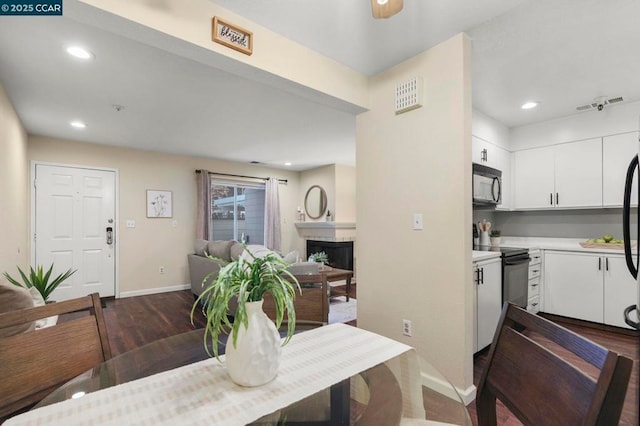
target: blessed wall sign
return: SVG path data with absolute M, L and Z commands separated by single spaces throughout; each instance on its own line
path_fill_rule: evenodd
M 213 41 L 234 49 L 248 55 L 252 55 L 253 43 L 253 34 L 252 32 L 235 25 L 229 23 L 218 17 L 214 17 L 212 23 L 212 37 Z

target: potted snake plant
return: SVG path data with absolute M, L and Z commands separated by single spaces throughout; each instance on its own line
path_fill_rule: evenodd
M 288 343 L 295 330 L 295 314 L 294 303 L 296 290 L 301 291 L 296 277 L 288 271 L 288 264 L 278 255 L 272 252 L 260 257 L 254 255 L 246 246 L 243 255 L 221 268 L 216 279 L 207 287 L 210 275 L 206 276 L 203 281 L 204 290 L 194 303 L 191 313 L 192 324 L 195 311 L 200 306 L 206 319 L 204 340 L 206 352 L 212 357 L 206 342 L 211 341 L 214 355 L 219 361 L 218 344 L 220 335 L 229 333 L 225 353 L 227 371 L 234 382 L 244 386 L 259 386 L 272 380 L 276 376 L 280 361 L 281 345 Z M 263 297 L 266 293 L 273 297 L 276 313 L 275 323 L 262 311 Z M 278 330 L 286 314 L 288 321 L 286 338 L 282 344 Z M 230 311 L 230 304 L 234 297 L 238 299 L 235 313 Z M 232 323 L 229 318 L 231 314 L 235 315 Z
M 53 263 L 45 273 L 42 266 L 38 265 L 34 271 L 34 267 L 30 267 L 30 274 L 27 276 L 18 266 L 18 270 L 22 279 L 21 283 L 8 274 L 8 272 L 4 272 L 3 275 L 9 282 L 17 286 L 27 288 L 25 289 L 35 288 L 40 294 L 44 302 L 48 302 L 49 297 L 54 290 L 64 281 L 77 271 L 69 269 L 65 272 L 60 274 L 53 278 L 51 276 L 54 265 Z

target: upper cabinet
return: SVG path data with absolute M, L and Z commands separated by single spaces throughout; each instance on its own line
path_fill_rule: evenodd
M 632 159 L 638 152 L 638 132 L 633 132 L 612 136 L 607 136 L 603 138 L 603 205 L 606 207 L 619 207 L 623 205 L 624 184 L 628 166 Z M 637 174 L 635 174 L 632 192 L 632 205 L 637 206 L 638 202 L 637 195 Z
M 502 200 L 501 204 L 497 206 L 497 210 L 509 210 L 512 204 L 511 199 L 511 155 L 510 151 L 488 142 L 475 136 L 472 136 L 472 162 L 488 166 L 502 171 Z
M 597 138 L 575 142 L 515 152 L 515 209 L 521 209 L 581 208 L 602 207 L 602 138 Z

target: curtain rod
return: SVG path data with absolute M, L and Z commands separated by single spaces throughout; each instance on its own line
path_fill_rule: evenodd
M 269 179 L 270 178 L 259 177 L 244 175 L 230 174 L 224 173 L 208 172 L 210 176 L 211 175 L 225 176 L 234 177 L 245 178 L 256 179 L 260 179 L 265 181 Z M 280 183 L 288 183 L 288 179 L 278 179 L 279 184 Z M 196 170 L 196 173 L 201 173 L 201 170 Z

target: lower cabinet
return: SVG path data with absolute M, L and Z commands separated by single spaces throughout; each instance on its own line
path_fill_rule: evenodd
M 605 256 L 604 305 L 604 323 L 607 324 L 621 327 L 630 328 L 625 322 L 623 313 L 625 308 L 629 306 L 637 303 L 637 296 L 638 292 L 636 280 L 631 275 L 628 270 L 624 256 Z
M 475 342 L 474 352 L 481 350 L 491 344 L 499 321 L 502 305 L 502 276 L 501 259 L 497 258 L 481 262 L 474 263 L 474 284 L 476 288 L 476 323 L 474 344 Z
M 635 281 L 627 271 L 626 264 L 623 256 L 572 252 L 554 252 L 546 251 L 544 257 L 544 311 L 548 313 L 605 324 L 629 328 L 624 322 L 623 312 L 626 307 L 633 304 L 637 293 Z

